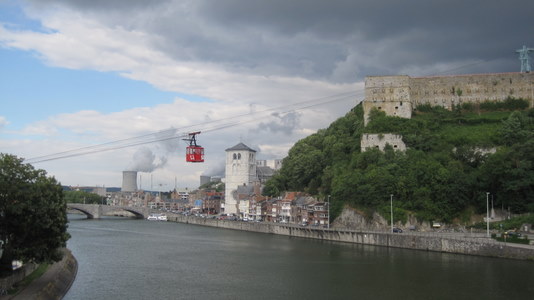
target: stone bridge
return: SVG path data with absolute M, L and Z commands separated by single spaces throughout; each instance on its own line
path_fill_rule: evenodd
M 72 203 L 68 203 L 66 208 L 70 209 L 77 210 L 85 214 L 90 219 L 97 218 L 101 218 L 101 216 L 108 215 L 114 212 L 119 211 L 126 211 L 134 214 L 138 218 L 144 218 L 146 219 L 152 210 L 147 207 L 141 207 L 119 206 L 115 206 L 95 204 L 86 204 Z

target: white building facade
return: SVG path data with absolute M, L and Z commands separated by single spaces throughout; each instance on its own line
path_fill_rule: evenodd
M 256 151 L 242 143 L 240 143 L 230 148 L 226 149 L 225 185 L 225 199 L 224 212 L 228 214 L 235 214 L 239 216 L 244 203 L 240 205 L 237 193 L 238 186 L 243 185 L 251 185 L 258 180 L 256 174 Z

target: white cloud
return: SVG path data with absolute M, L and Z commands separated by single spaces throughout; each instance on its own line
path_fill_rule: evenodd
M 37 52 L 49 65 L 73 69 L 87 69 L 103 71 L 117 71 L 123 76 L 131 79 L 145 81 L 160 89 L 191 94 L 224 101 L 286 103 L 288 97 L 292 101 L 307 100 L 313 97 L 321 97 L 354 90 L 354 84 L 335 84 L 295 77 L 273 76 L 268 77 L 259 75 L 230 72 L 225 69 L 225 65 L 199 61 L 177 60 L 158 50 L 154 46 L 159 38 L 139 31 L 130 31 L 120 27 L 111 28 L 78 13 L 68 10 L 59 10 L 52 16 L 41 20 L 49 32 L 17 31 L 0 27 L 0 42 L 9 47 Z
M 0 116 L 0 130 L 2 130 L 4 126 L 8 125 L 9 123 L 9 122 L 4 116 Z
M 159 89 L 210 98 L 213 102 L 192 102 L 178 98 L 172 103 L 136 108 L 107 114 L 93 110 L 54 115 L 45 120 L 36 120 L 18 133 L 22 136 L 33 136 L 23 142 L 0 141 L 0 146 L 8 145 L 13 153 L 28 158 L 139 136 L 172 128 L 181 133 L 200 130 L 199 143 L 206 148 L 206 164 L 186 164 L 184 155 L 185 143 L 177 139 L 172 143 L 149 143 L 146 148 L 165 166 L 154 171 L 153 176 L 158 176 L 158 182 L 173 187 L 175 177 L 184 185 L 195 187 L 198 183 L 198 176 L 207 171 L 220 168 L 220 162 L 224 161 L 225 149 L 241 141 L 258 148 L 260 157 L 283 158 L 294 142 L 326 126 L 353 106 L 356 99 L 339 97 L 340 101 L 297 111 L 298 118 L 290 118 L 292 110 L 331 101 L 329 96 L 362 90 L 362 84 L 336 84 L 318 80 L 277 74 L 267 76 L 251 73 L 238 67 L 229 68 L 227 63 L 194 59 L 195 55 L 179 57 L 163 52 L 157 46 L 165 42 L 161 36 L 125 26 L 110 26 L 88 13 L 56 8 L 42 13 L 30 12 L 35 18 L 39 19 L 46 30 L 39 31 L 15 30 L 0 26 L 0 44 L 11 48 L 34 52 L 50 66 L 74 69 L 119 72 L 123 77 L 147 82 Z M 139 146 L 38 163 L 37 167 L 44 168 L 65 184 L 120 186 L 123 170 L 127 170 Z M 205 123 L 214 120 L 225 120 L 213 123 Z M 289 106 L 303 101 L 308 103 Z M 247 115 L 253 110 L 259 113 Z
M 168 129 L 179 134 L 200 130 L 198 141 L 206 150 L 206 162 L 202 164 L 189 164 L 185 162 L 185 148 L 187 144 L 179 137 L 173 140 L 150 143 L 133 147 L 100 152 L 92 154 L 37 163 L 35 167 L 44 168 L 65 184 L 71 185 L 82 184 L 92 185 L 121 186 L 121 172 L 130 168 L 136 152 L 143 147 L 154 155 L 153 165 L 161 164 L 162 168 L 155 170 L 152 175 L 158 174 L 158 181 L 172 186 L 176 176 L 182 186 L 196 187 L 199 175 L 207 171 L 219 168 L 225 157 L 225 149 L 236 144 L 241 140 L 259 151 L 259 158 L 283 158 L 293 143 L 320 128 L 327 126 L 332 115 L 319 109 L 298 111 L 306 119 L 294 124 L 295 129 L 291 137 L 282 131 L 258 130 L 259 119 L 266 123 L 279 122 L 280 118 L 265 109 L 265 105 L 255 104 L 255 114 L 251 114 L 250 106 L 245 103 L 233 103 L 229 105 L 222 101 L 210 103 L 193 103 L 177 98 L 172 104 L 162 104 L 151 107 L 138 108 L 107 114 L 94 111 L 82 111 L 74 113 L 57 115 L 45 120 L 30 124 L 22 132 L 26 134 L 41 135 L 44 139 L 31 140 L 12 148 L 13 152 L 25 158 L 31 158 L 128 138 L 144 136 L 132 141 L 141 143 L 152 140 L 162 130 Z M 353 104 L 345 101 L 346 106 Z M 191 123 L 200 125 L 191 127 Z M 150 133 L 154 135 L 142 136 Z M 114 144 L 110 148 L 118 146 Z
M 258 1 L 253 4 L 249 1 L 139 1 L 29 0 L 23 2 L 25 14 L 43 27 L 38 30 L 19 30 L 25 26 L 0 26 L 0 47 L 30 52 L 52 67 L 117 73 L 126 78 L 146 82 L 158 89 L 203 97 L 214 101 L 198 103 L 177 99 L 172 103 L 132 109 L 107 114 L 99 111 L 85 111 L 55 115 L 27 124 L 17 137 L 10 132 L 10 139 L 0 139 L 0 148 L 25 157 L 33 157 L 141 135 L 171 128 L 186 132 L 198 125 L 203 129 L 198 141 L 206 148 L 206 164 L 185 164 L 183 156 L 184 143 L 156 143 L 148 145 L 154 155 L 167 157 L 166 166 L 153 172 L 159 183 L 173 186 L 176 175 L 179 182 L 195 185 L 201 172 L 219 169 L 227 148 L 242 140 L 270 158 L 284 156 L 294 142 L 324 127 L 345 113 L 363 98 L 363 82 L 357 82 L 367 75 L 401 74 L 416 75 L 429 74 L 467 65 L 467 70 L 498 72 L 516 70 L 519 64 L 512 50 L 522 45 L 531 27 L 526 25 L 530 9 L 518 10 L 511 4 L 481 5 L 464 2 L 453 5 L 447 2 L 421 6 L 391 1 L 377 5 L 375 1 Z M 102 184 L 120 186 L 121 171 L 127 168 L 137 147 L 48 162 L 40 164 L 67 184 Z M 297 111 L 298 118 L 283 118 L 295 109 L 310 105 L 309 109 Z M 7 125 L 12 116 L 0 117 L 0 130 Z M 285 106 L 259 114 L 245 116 L 248 112 Z M 287 105 L 314 99 L 318 100 L 292 107 Z M 473 63 L 488 62 L 473 69 Z M 226 121 L 207 124 L 206 122 L 221 119 Z M 277 119 L 269 116 L 274 112 L 279 113 Z M 473 18 L 474 11 L 484 18 Z

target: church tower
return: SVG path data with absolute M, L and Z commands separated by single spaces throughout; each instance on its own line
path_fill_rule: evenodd
M 225 189 L 225 203 L 224 212 L 228 214 L 234 214 L 239 215 L 239 202 L 237 198 L 237 187 L 243 185 L 251 185 L 257 180 L 256 171 L 256 151 L 243 144 L 242 142 L 230 148 L 226 149 Z

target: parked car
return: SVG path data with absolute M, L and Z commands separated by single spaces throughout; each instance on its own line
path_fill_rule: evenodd
M 394 233 L 401 233 L 404 231 L 400 228 L 394 227 L 393 230 Z
M 506 235 L 510 237 L 521 237 L 521 233 L 514 231 L 506 231 L 505 234 Z

